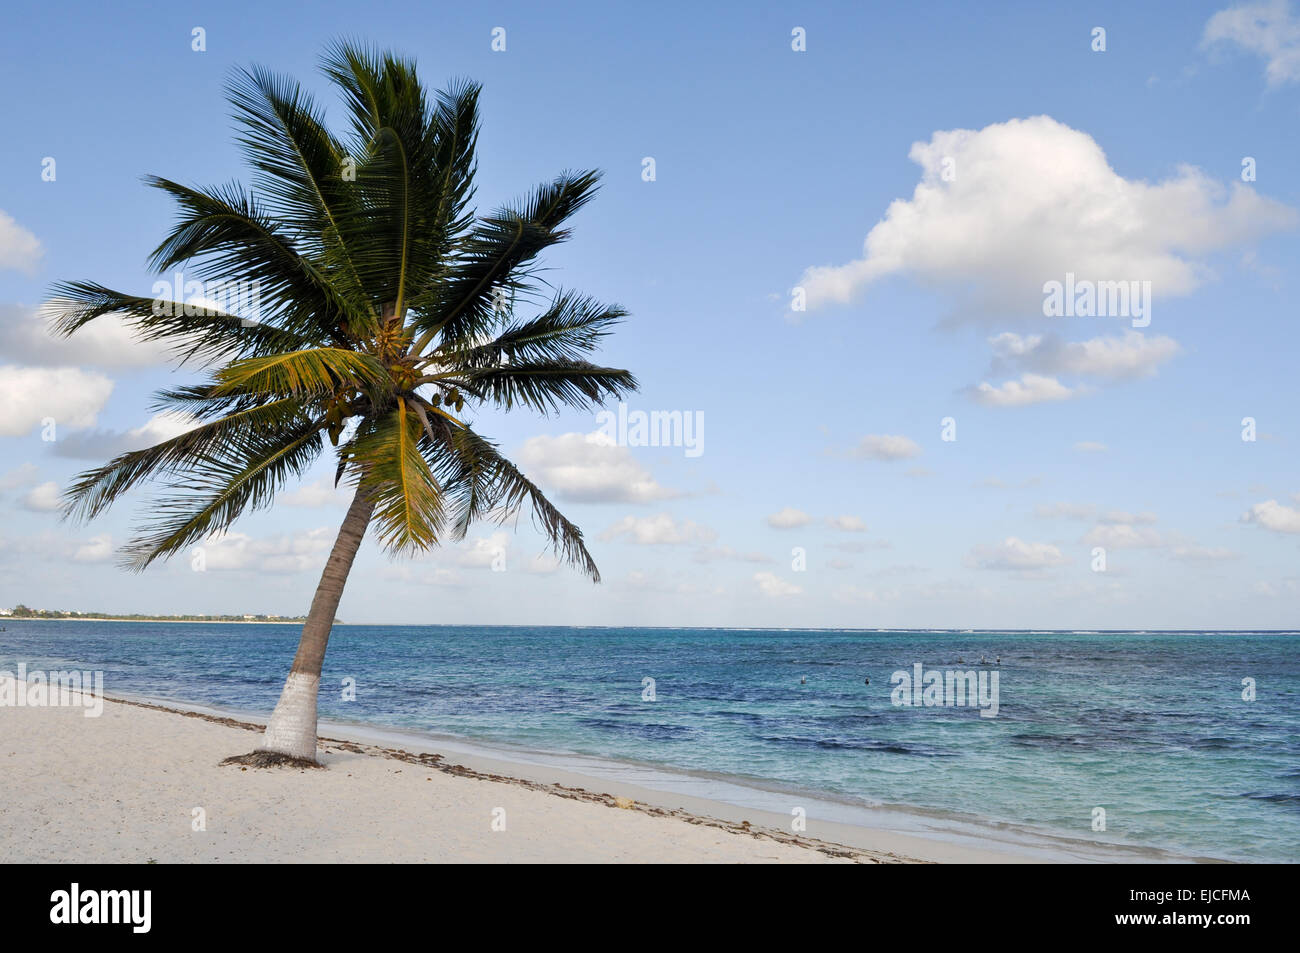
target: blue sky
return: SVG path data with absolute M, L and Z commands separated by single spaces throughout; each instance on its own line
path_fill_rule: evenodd
M 543 545 L 524 517 L 516 534 L 484 525 L 463 545 L 397 563 L 366 545 L 339 612 L 346 621 L 897 627 L 1294 627 L 1300 607 L 1296 257 L 1300 244 L 1300 5 L 1219 3 L 920 5 L 864 10 L 857 4 L 654 5 L 172 4 L 163 14 L 143 5 L 52 4 L 11 10 L 0 48 L 10 79 L 0 183 L 0 602 L 101 611 L 304 613 L 344 507 L 324 483 L 330 462 L 270 511 L 251 514 L 207 548 L 206 572 L 181 557 L 135 576 L 115 568 L 111 551 L 130 537 L 131 502 L 86 527 L 60 523 L 51 501 L 74 473 L 167 430 L 148 410 L 154 388 L 194 377 L 111 332 L 58 345 L 42 338 L 37 311 L 54 280 L 87 279 L 147 294 L 146 258 L 171 220 L 167 201 L 139 183 L 147 172 L 205 185 L 246 177 L 232 142 L 222 83 L 232 67 L 261 62 L 329 95 L 315 72 L 319 52 L 335 36 L 357 36 L 416 57 L 430 85 L 466 75 L 484 84 L 478 203 L 487 209 L 568 168 L 603 168 L 605 187 L 549 261 L 555 281 L 627 307 L 632 317 L 608 340 L 604 360 L 634 370 L 644 385 L 629 407 L 703 415 L 704 450 L 602 445 L 591 415 L 479 417 L 478 428 L 498 439 L 586 531 L 606 581 L 597 587 L 534 558 Z M 1113 316 L 1044 317 L 1042 286 L 1071 272 L 1094 280 L 1151 282 L 1150 326 Z M 55 442 L 41 440 L 44 417 L 60 421 Z M 1257 440 L 1242 440 L 1242 418 L 1255 418 Z M 505 28 L 506 50 L 491 50 L 493 28 Z M 956 420 L 956 440 L 940 439 L 945 417 Z M 205 30 L 206 51 L 191 49 L 193 28 Z

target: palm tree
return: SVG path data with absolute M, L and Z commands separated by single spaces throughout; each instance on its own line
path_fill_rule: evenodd
M 322 70 L 341 94 L 352 128 L 342 137 L 325 128 L 322 111 L 296 81 L 258 68 L 236 72 L 228 87 L 242 150 L 253 170 L 252 191 L 235 184 L 204 189 L 152 176 L 145 181 L 175 198 L 178 221 L 150 258 L 159 274 L 184 265 L 209 288 L 253 287 L 256 313 L 250 314 L 245 295 L 236 307 L 129 295 L 89 282 L 64 282 L 54 288 L 55 331 L 67 335 L 106 313 L 123 315 L 140 339 L 167 341 L 181 364 L 195 363 L 210 374 L 204 383 L 159 391 L 154 408 L 189 415 L 194 429 L 79 475 L 65 493 L 66 515 L 88 521 L 141 482 L 155 481 L 165 489 L 147 503 L 151 517 L 122 552 L 124 566 L 137 570 L 225 531 L 243 511 L 268 506 L 285 483 L 303 474 L 331 443 L 337 459 L 335 480 L 353 487 L 352 499 L 315 593 L 293 663 L 261 744 L 245 764 L 316 763 L 317 687 L 338 603 L 363 536 L 373 521 L 380 543 L 392 554 L 422 551 L 446 539 L 461 540 L 476 519 L 508 520 L 526 504 L 559 557 L 600 581 L 581 533 L 469 420 L 469 409 L 523 407 L 547 414 L 564 406 L 589 409 L 638 386 L 629 371 L 598 366 L 585 359 L 625 311 L 559 288 L 547 294 L 536 277 L 540 253 L 570 236 L 564 223 L 595 194 L 597 172 L 564 173 L 520 201 L 479 217 L 472 208 L 480 86 L 461 81 L 430 98 L 410 61 L 344 41 L 327 48 Z M 534 305 L 534 317 L 515 319 L 515 304 Z

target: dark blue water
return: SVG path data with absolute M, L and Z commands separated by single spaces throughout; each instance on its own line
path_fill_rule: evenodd
M 820 793 L 850 803 L 905 805 L 1023 825 L 1087 840 L 1154 847 L 1223 859 L 1293 861 L 1300 857 L 1300 636 L 1295 633 L 958 633 L 582 628 L 339 626 L 326 659 L 321 699 L 322 719 L 357 722 L 747 779 L 763 787 Z M 86 667 L 105 671 L 105 690 L 269 714 L 296 647 L 297 627 L 268 625 L 6 622 L 0 637 L 0 669 Z M 977 707 L 899 707 L 891 703 L 891 674 L 915 664 L 999 673 L 998 714 L 986 719 Z M 340 699 L 344 678 L 356 679 L 356 701 Z M 1256 680 L 1256 699 L 1243 700 L 1243 678 Z M 1092 830 L 1097 807 L 1106 809 L 1106 831 Z M 655 679 L 655 701 L 643 700 L 645 678 Z

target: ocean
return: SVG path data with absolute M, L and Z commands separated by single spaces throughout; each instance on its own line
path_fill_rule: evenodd
M 449 746 L 583 771 L 789 813 L 791 804 L 807 806 L 808 815 L 942 836 L 991 836 L 1074 859 L 1107 859 L 1106 849 L 1125 849 L 1131 858 L 1296 862 L 1300 851 L 1300 632 L 961 632 L 340 625 L 333 631 L 319 699 L 322 720 L 447 742 Z M 274 705 L 296 647 L 297 625 L 28 621 L 3 619 L 0 670 L 102 669 L 106 692 L 265 717 Z M 924 700 L 897 687 L 896 671 L 912 675 L 921 671 L 985 673 L 986 696 L 951 705 L 894 704 Z

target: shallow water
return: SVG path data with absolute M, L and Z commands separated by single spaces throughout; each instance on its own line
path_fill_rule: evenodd
M 745 782 L 763 789 L 811 792 L 850 806 L 908 805 L 934 814 L 1012 824 L 1072 838 L 1244 861 L 1300 860 L 1300 637 L 1297 633 L 1043 633 L 593 628 L 338 626 L 327 655 L 320 704 L 323 719 L 458 736 L 474 741 L 615 760 Z M 0 637 L 0 670 L 82 668 L 104 670 L 106 693 L 133 693 L 232 710 L 270 712 L 297 644 L 297 626 L 6 621 Z M 903 707 L 891 701 L 891 674 L 914 666 L 998 674 L 998 715 L 981 718 L 979 707 Z M 342 701 L 343 679 L 356 679 L 356 701 Z M 1243 678 L 1256 679 L 1256 700 L 1242 700 Z M 1095 808 L 1105 808 L 1106 831 L 1093 830 Z M 654 678 L 654 701 L 643 700 L 645 678 Z

